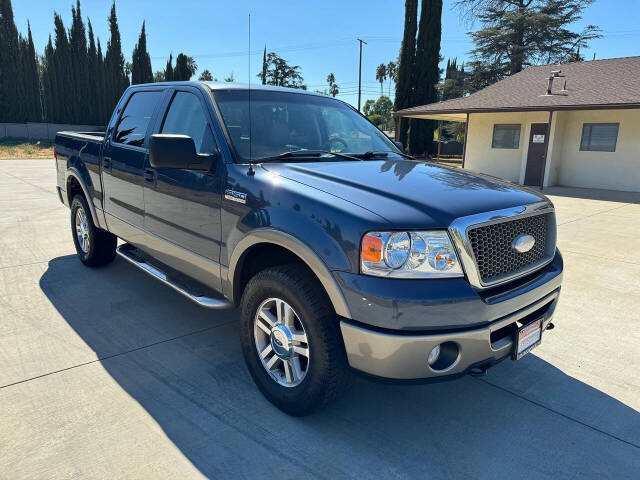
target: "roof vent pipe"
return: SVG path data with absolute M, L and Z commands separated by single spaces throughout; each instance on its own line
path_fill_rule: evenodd
M 548 84 L 547 91 L 546 95 L 552 95 L 553 80 L 556 78 L 560 77 L 561 70 L 557 70 L 555 71 L 551 71 L 551 74 L 548 79 Z

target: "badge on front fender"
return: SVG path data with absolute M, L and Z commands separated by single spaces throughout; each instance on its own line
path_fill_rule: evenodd
M 225 199 L 236 202 L 244 204 L 246 204 L 247 200 L 247 194 L 242 192 L 237 191 L 230 189 L 226 189 L 225 192 Z

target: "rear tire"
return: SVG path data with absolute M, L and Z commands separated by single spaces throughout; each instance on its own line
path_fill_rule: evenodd
M 255 383 L 268 400 L 285 413 L 294 416 L 308 415 L 323 407 L 346 391 L 352 382 L 353 375 L 348 364 L 337 317 L 322 287 L 314 276 L 303 265 L 284 265 L 263 270 L 254 276 L 247 285 L 242 298 L 241 321 L 241 343 L 246 364 Z M 282 316 L 278 314 L 279 310 L 282 305 Z M 268 352 L 262 356 L 259 351 Z
M 110 233 L 96 227 L 85 199 L 82 195 L 78 194 L 74 196 L 71 205 L 71 223 L 72 235 L 77 254 L 82 263 L 90 267 L 97 267 L 105 265 L 114 260 L 116 253 L 117 237 Z

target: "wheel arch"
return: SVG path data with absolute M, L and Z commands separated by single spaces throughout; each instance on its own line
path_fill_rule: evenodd
M 73 167 L 68 169 L 65 182 L 67 199 L 70 207 L 74 196 L 79 193 L 83 195 L 89 208 L 93 224 L 97 227 L 101 228 L 95 207 L 87 186 L 86 183 L 81 174 L 75 167 Z
M 304 242 L 288 233 L 273 229 L 259 229 L 243 237 L 236 245 L 230 258 L 228 276 L 228 285 L 229 297 L 235 304 L 239 303 L 244 288 L 242 274 L 246 261 L 255 249 L 265 246 L 273 246 L 284 250 L 294 256 L 314 274 L 323 287 L 336 313 L 342 317 L 350 319 L 351 314 L 343 294 L 334 276 L 319 256 Z

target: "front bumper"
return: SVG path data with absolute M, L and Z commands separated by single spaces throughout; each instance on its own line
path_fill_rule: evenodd
M 542 316 L 544 332 L 548 326 L 557 304 L 560 288 L 543 298 L 516 312 L 483 327 L 417 335 L 388 333 L 361 327 L 343 320 L 340 325 L 349 363 L 352 368 L 375 377 L 399 380 L 432 379 L 443 377 L 461 375 L 468 372 L 471 368 L 488 366 L 510 355 L 513 350 L 513 339 L 517 327 Z M 436 345 L 441 345 L 441 358 L 432 368 L 427 361 L 428 355 Z

